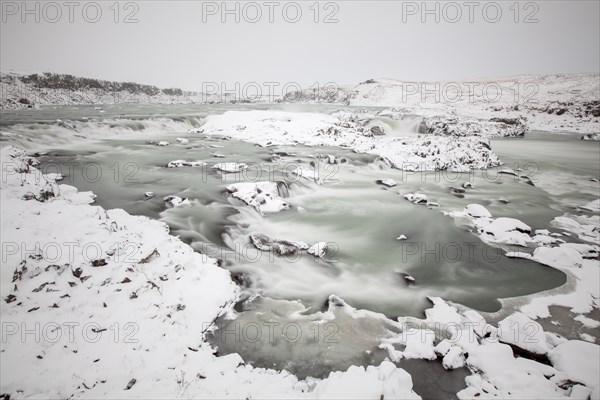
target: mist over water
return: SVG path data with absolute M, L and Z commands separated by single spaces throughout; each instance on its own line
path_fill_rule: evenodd
M 287 369 L 302 376 L 322 376 L 332 370 L 343 370 L 352 365 L 378 364 L 385 356 L 378 346 L 383 338 L 394 333 L 393 319 L 400 316 L 421 317 L 430 304 L 426 296 L 438 296 L 484 312 L 496 312 L 501 306 L 498 299 L 535 293 L 562 285 L 566 279 L 562 272 L 527 260 L 504 257 L 504 251 L 485 245 L 465 227 L 459 226 L 440 211 L 459 210 L 471 203 L 483 204 L 495 216 L 517 217 L 535 229 L 546 229 L 553 218 L 598 197 L 589 178 L 597 178 L 599 163 L 596 143 L 582 143 L 567 136 L 532 136 L 525 139 L 494 140 L 491 145 L 509 167 L 534 162 L 536 186 L 530 186 L 492 170 L 467 174 L 435 173 L 412 173 L 392 169 L 375 157 L 339 148 L 288 146 L 264 148 L 238 141 L 187 133 L 189 129 L 200 126 L 205 115 L 226 110 L 220 106 L 181 106 L 169 108 L 164 117 L 156 117 L 152 107 L 122 107 L 85 120 L 94 110 L 73 110 L 72 119 L 64 122 L 79 124 L 77 133 L 56 123 L 56 115 L 65 116 L 65 111 L 44 110 L 40 122 L 24 123 L 25 116 L 15 113 L 2 122 L 1 131 L 21 136 L 3 135 L 2 139 L 28 144 L 34 135 L 47 143 L 44 149 L 29 144 L 31 151 L 47 150 L 40 158 L 42 172 L 62 172 L 65 183 L 97 193 L 96 203 L 106 208 L 122 208 L 130 213 L 148 216 L 168 223 L 172 232 L 199 252 L 218 259 L 244 284 L 234 320 L 230 315 L 217 321 L 218 330 L 208 339 L 223 353 L 237 352 L 252 365 Z M 257 179 L 286 181 L 289 191 L 290 210 L 264 216 L 226 193 L 227 184 Z M 329 243 L 333 245 L 324 260 L 303 252 L 292 260 L 255 249 L 250 243 L 249 234 L 261 234 L 280 240 Z M 290 323 L 298 324 L 303 334 L 297 343 L 266 339 L 266 334 L 255 342 L 229 340 L 221 334 L 249 324 Z M 246 174 L 218 172 L 208 167 L 165 168 L 168 162 L 179 159 L 205 161 L 209 165 L 219 162 L 242 162 L 252 166 Z M 419 121 L 396 121 L 383 119 L 379 122 L 390 135 L 417 134 Z M 326 182 L 321 185 L 290 174 L 290 165 L 308 167 L 312 162 Z M 440 207 L 417 206 L 403 199 L 402 193 L 423 192 Z M 162 198 L 169 195 L 191 198 L 191 207 L 168 208 Z M 373 312 L 357 316 L 349 308 L 332 308 L 328 298 L 336 294 L 351 307 Z M 324 341 L 328 331 L 315 331 L 316 326 L 323 328 L 328 322 L 338 333 L 334 344 Z M 451 189 L 469 180 L 474 186 L 461 196 L 452 195 Z M 556 153 L 578 154 L 578 162 L 556 163 Z M 377 184 L 376 180 L 391 178 L 400 184 L 391 189 Z M 330 155 L 345 163 L 330 165 L 321 158 Z M 90 141 L 112 132 L 128 136 Z M 102 172 L 101 177 L 90 179 L 92 163 Z M 570 181 L 590 190 L 568 191 Z M 163 147 L 145 143 L 149 140 L 171 142 Z M 64 146 L 55 139 L 70 135 L 75 144 L 64 138 Z M 402 274 L 410 274 L 416 282 L 409 285 Z M 177 137 L 189 138 L 189 144 L 177 144 Z M 156 194 L 152 199 L 143 195 L 150 190 Z M 406 242 L 395 239 L 406 234 Z

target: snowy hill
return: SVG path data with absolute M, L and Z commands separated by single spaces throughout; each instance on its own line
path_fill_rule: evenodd
M 435 119 L 430 121 L 448 123 L 455 125 L 470 119 L 484 121 L 495 119 L 504 119 L 515 125 L 522 121 L 525 130 L 533 130 L 567 132 L 596 133 L 600 131 L 600 74 L 563 74 L 559 75 L 526 75 L 496 79 L 462 81 L 414 82 L 386 79 L 371 79 L 354 86 L 341 86 L 335 89 L 306 89 L 301 92 L 289 92 L 281 101 L 288 102 L 328 103 L 358 106 L 377 106 L 393 108 L 386 113 L 391 116 L 412 114 Z M 434 130 L 437 126 L 427 125 Z M 451 121 L 457 118 L 461 121 Z
M 209 97 L 197 92 L 184 91 L 178 88 L 168 88 L 162 89 L 155 86 L 128 82 L 114 82 L 80 77 L 64 74 L 42 73 L 32 74 L 0 73 L 0 109 L 9 109 L 32 108 L 39 106 L 50 105 L 110 104 L 118 103 L 167 104 L 178 104 L 195 103 L 213 100 Z

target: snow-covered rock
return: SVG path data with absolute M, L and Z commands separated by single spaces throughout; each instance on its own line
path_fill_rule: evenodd
M 277 255 L 284 256 L 294 255 L 301 250 L 308 250 L 309 246 L 305 243 L 300 241 L 293 241 L 272 239 L 266 235 L 258 234 L 251 234 L 249 237 L 251 243 L 258 249 L 262 251 L 270 251 Z
M 403 197 L 414 204 L 425 205 L 427 204 L 427 197 L 425 194 L 419 193 L 408 193 L 410 194 L 405 194 Z
M 227 190 L 232 193 L 232 196 L 241 200 L 248 205 L 253 207 L 262 214 L 267 213 L 272 213 L 286 210 L 290 208 L 289 204 L 280 197 L 279 192 L 279 184 L 275 182 L 263 181 L 261 182 L 244 182 L 228 185 Z
M 498 338 L 505 343 L 514 345 L 529 352 L 542 355 L 548 353 L 548 349 L 545 332 L 540 324 L 532 320 L 522 313 L 517 312 L 507 317 L 498 323 Z
M 410 375 L 403 370 L 398 368 L 392 363 L 388 361 L 383 361 L 379 367 L 369 366 L 367 368 L 354 366 L 343 372 L 331 372 L 327 380 L 321 381 L 316 384 L 314 392 L 317 397 L 323 399 L 338 399 L 342 400 L 351 399 L 421 399 L 412 389 L 412 379 Z
M 397 183 L 394 179 L 388 178 L 386 179 L 378 180 L 377 183 L 389 187 L 393 187 L 397 185 Z
M 230 162 L 226 162 L 228 163 L 217 163 L 212 166 L 213 169 L 215 169 L 228 173 L 236 173 L 248 169 L 248 166 L 244 163 Z
M 549 358 L 554 368 L 565 373 L 571 381 L 582 383 L 592 389 L 592 399 L 600 398 L 600 346 L 583 341 L 571 340 L 558 345 L 548 353 Z
M 185 166 L 196 167 L 200 167 L 206 165 L 206 163 L 202 161 L 197 161 L 177 160 L 172 160 L 174 161 L 170 161 L 167 165 L 167 168 L 180 168 Z
M 182 198 L 178 196 L 174 195 L 171 195 L 164 197 L 163 201 L 173 207 L 190 206 L 191 206 L 191 202 L 190 199 L 186 198 Z
M 476 218 L 491 218 L 492 214 L 484 207 L 478 204 L 470 204 L 465 207 L 464 212 L 470 216 Z
M 329 244 L 326 242 L 318 242 L 313 245 L 309 248 L 308 248 L 307 252 L 312 255 L 319 258 L 324 258 L 327 253 L 327 251 L 329 248 Z

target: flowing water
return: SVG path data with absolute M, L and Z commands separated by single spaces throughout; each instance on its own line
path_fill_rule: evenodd
M 295 146 L 262 147 L 221 137 L 187 133 L 188 129 L 202 125 L 204 116 L 230 109 L 254 109 L 267 106 L 133 106 L 107 107 L 104 114 L 90 107 L 2 113 L 2 140 L 28 147 L 31 151 L 46 150 L 40 157 L 43 172 L 61 172 L 65 178 L 63 182 L 97 194 L 96 203 L 106 208 L 122 208 L 131 213 L 161 220 L 197 251 L 222 261 L 244 288 L 235 319 L 219 318 L 216 332 L 208 338 L 222 354 L 236 352 L 255 366 L 287 369 L 301 376 L 324 376 L 331 370 L 343 370 L 352 365 L 378 364 L 386 355 L 377 345 L 396 328 L 385 319 L 401 316 L 421 317 L 430 304 L 426 296 L 439 296 L 484 312 L 496 312 L 501 306 L 498 299 L 535 293 L 562 285 L 566 279 L 562 272 L 530 261 L 504 257 L 504 251 L 484 245 L 477 237 L 441 212 L 461 209 L 470 202 L 485 205 L 494 216 L 516 217 L 536 229 L 547 228 L 552 219 L 599 197 L 598 184 L 589 180 L 600 176 L 599 144 L 580 141 L 569 135 L 530 134 L 526 138 L 493 140 L 491 145 L 508 167 L 520 168 L 535 182 L 535 187 L 493 170 L 459 174 L 441 173 L 409 173 L 392 169 L 376 157 L 338 148 Z M 226 185 L 245 181 L 274 180 L 287 182 L 290 210 L 264 215 L 226 194 Z M 277 239 L 330 244 L 325 260 L 303 253 L 290 259 L 259 251 L 249 244 L 248 235 L 259 233 Z M 399 364 L 417 375 L 437 375 L 446 387 L 462 386 L 465 372 L 446 374 L 427 363 L 403 361 Z M 393 135 L 417 135 L 418 120 L 396 121 L 383 119 L 377 122 Z M 292 175 L 289 170 L 312 163 L 325 181 L 322 185 Z M 242 162 L 251 166 L 246 173 L 222 173 L 208 168 L 216 162 Z M 440 207 L 417 206 L 403 199 L 402 193 L 423 192 Z M 328 309 L 330 295 L 337 295 L 352 307 L 382 314 L 357 314 L 344 307 Z M 206 161 L 208 167 L 165 168 L 167 162 L 179 159 Z M 168 208 L 162 199 L 169 194 L 192 199 L 192 206 Z M 56 118 L 78 123 L 78 132 L 57 125 Z M 333 112 L 337 107 L 311 106 L 301 111 Z M 390 189 L 375 182 L 389 177 L 400 184 Z M 463 193 L 455 190 L 468 180 L 474 186 Z M 171 142 L 167 147 L 146 144 L 148 140 Z M 330 154 L 343 163 L 331 165 L 325 161 Z M 177 136 L 189 139 L 188 145 L 175 143 Z M 405 281 L 405 273 L 415 278 L 414 284 Z M 144 192 L 155 192 L 154 198 L 146 198 Z M 403 242 L 395 239 L 402 234 L 409 238 Z

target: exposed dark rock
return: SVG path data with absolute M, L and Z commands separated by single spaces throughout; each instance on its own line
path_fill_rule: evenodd
M 271 251 L 277 255 L 284 256 L 295 255 L 300 250 L 305 250 L 309 248 L 305 243 L 297 242 L 292 242 L 285 240 L 278 240 L 272 239 L 265 235 L 259 234 L 250 234 L 249 238 L 251 242 L 258 250 L 265 251 Z
M 92 261 L 92 266 L 95 267 L 99 267 L 104 266 L 108 264 L 105 259 L 97 259 Z
M 134 378 L 130 380 L 127 385 L 125 389 L 123 390 L 129 390 L 136 384 L 137 380 Z
M 383 130 L 380 126 L 372 126 L 370 130 L 371 133 L 376 136 L 380 136 L 385 135 L 384 131 Z

